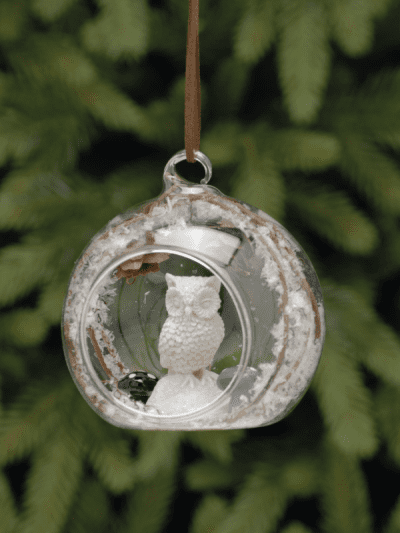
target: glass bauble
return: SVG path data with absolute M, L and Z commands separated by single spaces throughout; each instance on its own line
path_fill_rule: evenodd
M 66 361 L 77 387 L 90 406 L 103 418 L 114 425 L 130 429 L 171 430 L 224 429 L 263 426 L 278 422 L 293 409 L 305 393 L 316 370 L 324 342 L 325 328 L 322 292 L 316 273 L 303 249 L 281 224 L 259 209 L 227 196 L 208 184 L 211 174 L 211 163 L 204 154 L 196 151 L 196 159 L 204 166 L 206 175 L 200 184 L 191 183 L 176 175 L 175 165 L 187 156 L 183 150 L 170 159 L 164 171 L 164 188 L 161 195 L 115 218 L 93 238 L 75 265 L 70 281 L 64 307 L 62 328 Z

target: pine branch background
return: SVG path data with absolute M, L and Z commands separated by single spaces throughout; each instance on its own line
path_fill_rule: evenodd
M 400 0 L 200 0 L 200 51 L 202 86 L 202 150 L 213 161 L 213 184 L 225 193 L 261 208 L 286 226 L 302 245 L 314 263 L 323 288 L 326 307 L 327 339 L 316 375 L 304 399 L 286 419 L 271 426 L 236 431 L 154 432 L 120 430 L 106 423 L 89 408 L 73 384 L 64 361 L 60 333 L 62 303 L 72 266 L 91 237 L 117 214 L 160 193 L 162 172 L 167 160 L 184 146 L 184 76 L 188 5 L 187 0 L 4 0 L 0 1 L 0 175 L 0 387 L 0 533 L 168 532 L 183 530 L 192 533 L 400 533 L 400 166 Z M 180 164 L 179 171 L 194 181 L 202 176 L 200 165 Z

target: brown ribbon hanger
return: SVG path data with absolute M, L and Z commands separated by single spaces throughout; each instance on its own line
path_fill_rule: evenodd
M 199 39 L 198 31 L 199 23 L 199 0 L 189 0 L 189 12 L 188 31 L 186 61 L 185 105 L 185 142 L 186 158 L 188 162 L 195 163 L 195 151 L 200 150 L 200 130 L 201 126 L 200 115 L 201 102 L 200 83 Z

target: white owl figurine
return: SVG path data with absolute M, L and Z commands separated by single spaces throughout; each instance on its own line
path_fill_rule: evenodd
M 192 276 L 173 276 L 167 272 L 166 277 L 168 288 L 166 295 L 166 306 L 168 317 L 163 326 L 160 334 L 158 348 L 162 367 L 167 368 L 170 374 L 179 373 L 193 373 L 198 379 L 202 378 L 204 368 L 210 365 L 224 337 L 225 332 L 223 320 L 218 313 L 221 303 L 219 293 L 221 282 L 214 276 L 210 277 Z

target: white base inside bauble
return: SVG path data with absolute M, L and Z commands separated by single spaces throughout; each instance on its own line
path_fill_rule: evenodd
M 204 369 L 202 379 L 200 380 L 190 373 L 184 374 L 168 374 L 160 379 L 157 383 L 146 405 L 157 408 L 164 415 L 177 415 L 196 410 L 209 404 L 223 392 L 217 385 L 218 374 Z

